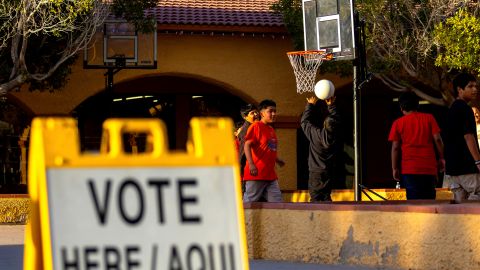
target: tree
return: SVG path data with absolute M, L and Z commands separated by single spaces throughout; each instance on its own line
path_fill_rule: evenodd
M 94 35 L 97 29 L 110 14 L 109 9 L 113 11 L 113 16 L 125 18 L 134 23 L 142 30 L 152 30 L 152 20 L 144 17 L 144 10 L 156 5 L 157 1 L 152 0 L 14 0 L 0 1 L 0 96 L 27 83 L 36 88 L 54 89 L 62 86 L 69 72 L 69 66 L 74 62 L 76 54 L 85 47 Z
M 278 2 L 274 3 L 271 7 L 272 10 L 282 15 L 284 23 L 286 27 L 288 32 L 292 38 L 294 50 L 303 50 L 304 46 L 303 28 L 302 13 L 302 0 L 278 0 Z
M 369 66 L 374 72 L 375 76 L 381 80 L 392 89 L 398 91 L 413 91 L 419 96 L 437 105 L 449 105 L 453 98 L 448 81 L 449 69 L 445 66 L 439 67 L 434 64 L 440 49 L 435 41 L 434 28 L 447 18 L 455 14 L 464 1 L 452 0 L 399 0 L 385 1 L 363 0 L 359 2 L 359 10 L 362 17 L 364 17 L 367 25 L 367 50 Z
M 460 44 L 455 42 L 455 33 L 447 18 L 454 17 L 465 5 L 466 1 L 454 0 L 391 0 L 387 1 L 369 0 L 356 0 L 356 10 L 360 12 L 360 17 L 366 21 L 367 42 L 367 60 L 369 68 L 374 75 L 393 90 L 402 92 L 407 91 L 413 91 L 419 96 L 437 105 L 449 105 L 453 98 L 448 80 L 451 69 L 460 67 L 444 60 L 454 55 L 453 50 L 460 45 L 462 61 L 477 51 L 469 46 L 479 46 L 472 38 L 476 33 L 473 27 L 462 30 L 468 33 Z M 472 0 L 468 5 L 467 14 L 475 14 L 479 4 Z M 291 5 L 298 0 L 279 0 L 283 7 Z M 450 43 L 442 42 L 442 33 L 451 38 Z M 471 61 L 470 66 L 463 65 L 462 67 L 472 71 L 473 65 L 479 62 Z M 302 20 L 301 14 L 296 18 L 297 22 Z M 292 36 L 299 34 L 291 31 Z M 284 22 L 288 24 L 292 19 Z M 447 23 L 443 22 L 447 19 Z
M 480 73 L 480 20 L 477 7 L 473 6 L 467 7 L 461 9 L 453 16 L 448 18 L 443 22 L 437 25 L 434 32 L 436 44 L 440 49 L 435 63 L 438 66 L 475 73 L 478 77 Z

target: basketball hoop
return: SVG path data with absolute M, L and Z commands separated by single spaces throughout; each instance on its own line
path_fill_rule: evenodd
M 313 92 L 314 88 L 317 71 L 322 62 L 330 60 L 333 58 L 333 54 L 328 53 L 324 50 L 312 50 L 310 51 L 300 51 L 288 52 L 287 55 L 293 68 L 296 80 L 297 88 L 297 93 L 301 94 L 305 92 Z

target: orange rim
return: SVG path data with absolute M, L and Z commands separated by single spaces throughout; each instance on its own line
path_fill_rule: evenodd
M 327 53 L 326 50 L 310 50 L 308 51 L 297 51 L 287 52 L 287 55 L 296 55 L 300 56 L 302 55 L 321 54 L 325 56 L 321 58 L 323 59 L 321 60 L 330 60 L 334 58 L 333 55 L 334 57 L 333 53 Z

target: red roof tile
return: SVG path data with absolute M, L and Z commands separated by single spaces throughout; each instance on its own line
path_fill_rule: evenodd
M 273 12 L 270 8 L 273 3 L 277 2 L 277 0 L 159 0 L 157 7 L 146 11 L 146 15 L 153 15 L 157 20 L 158 24 L 173 24 L 196 25 L 240 26 L 283 26 L 282 17 L 278 14 Z

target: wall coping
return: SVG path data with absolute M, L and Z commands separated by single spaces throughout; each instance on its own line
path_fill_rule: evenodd
M 443 214 L 480 214 L 480 201 L 474 201 L 458 204 L 453 201 L 445 200 L 417 200 L 413 201 L 389 201 L 355 202 L 336 202 L 314 203 L 270 203 L 264 202 L 244 203 L 244 209 L 270 209 L 299 210 L 312 211 L 316 210 L 325 211 L 367 211 L 390 212 L 407 212 L 420 213 Z
M 406 189 L 386 188 L 372 188 L 369 190 L 372 190 L 376 192 L 396 192 L 403 191 Z M 294 193 L 303 192 L 307 193 L 310 192 L 306 189 L 293 190 L 287 189 L 283 190 L 282 188 L 281 192 L 284 193 Z M 332 189 L 332 193 L 350 193 L 355 191 L 352 189 Z M 436 191 L 448 191 L 451 189 L 447 188 L 435 188 Z
M 29 198 L 29 195 L 27 194 L 0 194 L 0 198 Z
M 480 201 L 469 201 L 459 204 L 452 200 L 421 200 L 403 201 L 405 200 L 391 201 L 364 201 L 360 202 L 350 201 L 334 202 L 312 203 L 274 203 L 262 202 L 244 203 L 244 209 L 277 209 L 313 211 L 311 210 L 332 211 L 368 211 L 391 212 L 414 212 L 421 213 L 444 214 L 480 214 Z M 29 198 L 29 194 L 0 194 L 0 199 L 7 198 Z

